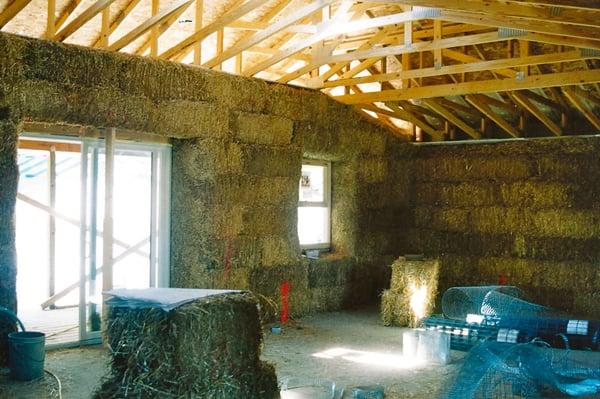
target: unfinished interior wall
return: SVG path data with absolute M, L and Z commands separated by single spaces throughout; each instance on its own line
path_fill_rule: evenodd
M 496 284 L 502 281 L 523 287 L 536 301 L 589 317 L 600 318 L 600 164 L 600 140 L 596 137 L 527 140 L 485 144 L 435 145 L 419 146 L 416 152 L 413 193 L 415 220 L 412 247 L 442 257 L 440 292 L 452 285 Z
M 16 313 L 17 309 L 16 296 L 16 277 L 15 218 L 15 206 L 18 181 L 18 171 L 16 154 L 19 126 L 18 115 L 10 108 L 6 104 L 2 104 L 2 99 L 0 95 L 0 305 Z M 4 364 L 7 354 L 7 334 L 15 330 L 13 323 L 7 323 L 6 315 L 0 314 L 0 366 Z
M 20 113 L 26 122 L 63 123 L 101 128 L 110 127 L 138 132 L 138 140 L 149 134 L 167 136 L 173 143 L 171 281 L 173 287 L 207 287 L 249 288 L 277 304 L 280 283 L 291 282 L 290 309 L 293 315 L 376 299 L 385 280 L 386 267 L 401 250 L 402 237 L 397 228 L 409 207 L 402 144 L 387 131 L 370 123 L 353 109 L 339 104 L 321 93 L 172 63 L 82 48 L 0 33 L 0 98 Z M 309 262 L 301 257 L 296 231 L 298 184 L 303 156 L 331 161 L 333 177 L 332 231 L 333 253 L 327 258 Z M 14 137 L 3 132 L 2 162 L 13 162 L 15 156 Z M 14 286 L 15 258 L 6 257 L 2 260 L 9 282 L 2 283 Z M 2 209 L 14 209 L 14 193 L 2 188 Z M 8 227 L 5 248 L 14 245 L 13 229 Z M 0 305 L 9 304 L 15 298 L 13 290 L 3 301 Z M 1 177 L 12 181 L 16 175 L 11 172 Z

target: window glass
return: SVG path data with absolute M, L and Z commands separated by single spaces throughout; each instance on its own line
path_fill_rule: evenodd
M 330 184 L 329 180 L 330 172 L 330 166 L 327 162 L 306 161 L 302 166 L 299 187 L 298 230 L 299 242 L 303 248 L 328 248 L 330 243 Z
M 326 166 L 312 165 L 308 165 L 304 164 L 302 168 L 300 183 L 300 196 L 299 200 L 302 202 L 323 202 L 325 199 L 324 193 L 325 187 L 324 183 Z

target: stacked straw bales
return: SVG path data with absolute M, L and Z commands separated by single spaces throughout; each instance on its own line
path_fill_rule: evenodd
M 381 315 L 384 325 L 417 327 L 422 318 L 432 313 L 437 292 L 439 271 L 439 260 L 408 260 L 401 256 L 392 265 L 392 273 L 390 289 L 383 292 L 381 303 Z
M 263 399 L 280 398 L 273 366 L 259 360 L 262 341 L 261 325 L 255 298 L 250 293 L 233 293 L 207 297 L 167 312 L 157 308 L 139 309 L 116 307 L 111 309 L 107 329 L 109 347 L 112 353 L 111 371 L 95 394 L 95 398 L 191 398 L 214 399 L 228 398 L 249 399 L 259 398 Z

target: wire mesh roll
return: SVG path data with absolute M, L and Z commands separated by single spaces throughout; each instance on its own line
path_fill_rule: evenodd
M 487 316 L 504 317 L 515 317 L 519 318 L 540 317 L 549 316 L 553 314 L 553 310 L 550 308 L 523 300 L 514 296 L 498 291 L 492 290 L 486 294 L 482 302 L 479 314 Z
M 523 293 L 519 288 L 512 286 L 479 286 L 475 287 L 452 287 L 445 292 L 442 298 L 442 310 L 444 315 L 449 318 L 464 320 L 468 314 L 481 314 L 481 309 L 487 295 L 491 292 L 497 292 L 506 294 L 516 298 L 523 298 Z

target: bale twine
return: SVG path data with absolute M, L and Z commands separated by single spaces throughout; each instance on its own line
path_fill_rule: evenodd
M 94 398 L 215 398 L 266 399 L 279 398 L 276 375 L 273 366 L 259 360 L 262 342 L 262 333 L 256 300 L 251 294 L 242 292 L 205 297 L 167 312 L 158 308 L 134 309 L 122 307 L 111 307 L 107 329 L 107 343 L 112 355 L 110 363 L 111 370 L 95 393 Z
M 399 257 L 392 265 L 392 272 L 390 288 L 382 293 L 381 310 L 381 316 L 383 324 L 389 326 L 393 325 L 415 327 L 419 325 L 421 319 L 431 314 L 433 309 L 438 287 L 439 261 L 435 260 L 407 260 L 403 257 Z

